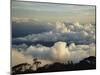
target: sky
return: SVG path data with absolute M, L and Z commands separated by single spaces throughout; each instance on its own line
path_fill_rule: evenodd
M 54 22 L 58 20 L 73 22 L 77 22 L 77 21 L 81 23 L 95 23 L 95 6 L 88 6 L 78 5 L 62 4 L 45 3 L 32 2 L 28 2 L 22 1 L 24 2 L 16 1 L 12 1 L 12 17 L 15 18 L 20 18 L 18 17 L 23 18 L 29 18 L 45 21 Z

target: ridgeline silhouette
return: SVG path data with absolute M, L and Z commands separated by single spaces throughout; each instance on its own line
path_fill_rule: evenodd
M 44 65 L 43 67 L 39 67 L 39 63 L 40 64 L 42 63 L 36 59 L 38 58 L 33 59 L 33 64 L 31 65 L 27 63 L 23 63 L 15 66 L 13 67 L 12 68 L 12 75 L 18 74 L 22 74 L 35 73 L 51 72 L 66 71 L 82 70 L 96 69 L 96 57 L 92 56 L 89 57 L 82 60 L 78 63 L 75 63 L 75 65 L 72 61 L 68 61 L 68 63 L 66 64 L 58 63 L 58 62 L 51 64 Z M 36 66 L 36 70 L 34 70 L 31 68 L 35 65 Z

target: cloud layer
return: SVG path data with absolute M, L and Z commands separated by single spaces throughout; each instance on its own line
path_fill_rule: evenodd
M 53 23 L 42 24 L 45 25 L 42 27 L 43 28 L 44 31 L 41 32 L 43 33 L 36 33 L 38 34 L 31 33 L 23 37 L 21 37 L 13 38 L 13 42 L 18 41 L 24 41 L 28 42 L 32 41 L 30 42 L 43 41 L 49 41 L 47 42 L 54 41 L 67 41 L 67 43 L 72 43 L 70 42 L 85 44 L 95 43 L 95 25 L 93 24 L 84 24 L 82 25 L 77 22 L 73 24 L 69 24 L 65 22 L 61 21 L 56 21 L 58 22 L 51 24 Z M 33 27 L 34 28 L 36 28 L 37 30 L 37 31 L 41 29 L 38 29 L 39 28 L 41 28 L 41 27 L 41 26 L 37 28 L 36 27 L 34 27 L 34 24 Z M 49 31 L 45 31 L 45 30 L 46 29 L 47 30 Z M 31 24 L 31 21 L 27 21 L 30 22 Z M 44 27 L 46 28 L 44 29 L 43 27 Z
M 32 45 L 28 47 L 23 49 L 23 48 L 13 48 L 16 50 L 12 50 L 13 56 L 12 55 L 13 59 L 12 57 L 12 63 L 16 63 L 20 62 L 18 63 L 24 62 L 28 62 L 32 61 L 32 58 L 36 57 L 40 59 L 47 60 L 54 62 L 68 63 L 66 62 L 69 61 L 74 61 L 72 62 L 76 63 L 85 58 L 91 56 L 95 56 L 95 45 L 94 43 L 87 45 L 75 45 L 75 43 L 70 44 L 69 47 L 67 46 L 66 42 L 57 42 L 53 45 L 55 46 L 49 47 L 47 47 L 42 45 L 32 46 Z M 20 51 L 18 50 L 20 49 Z
M 46 23 L 40 22 L 37 20 L 25 20 L 23 19 L 19 21 L 19 18 L 17 22 L 15 19 L 17 25 L 18 24 L 22 24 L 22 28 L 28 24 L 29 25 L 30 25 L 32 24 L 32 28 L 36 28 L 35 30 L 37 30 L 36 33 L 33 33 L 34 31 L 34 29 L 33 29 L 32 33 L 28 33 L 27 35 L 18 37 L 13 37 L 12 43 L 15 42 L 21 42 L 21 43 L 19 43 L 20 45 L 13 44 L 12 48 L 16 50 L 12 50 L 13 56 L 12 62 L 15 63 L 27 62 L 32 61 L 33 58 L 36 57 L 40 58 L 42 60 L 50 61 L 47 63 L 56 62 L 67 63 L 67 61 L 74 61 L 72 62 L 76 63 L 85 58 L 91 56 L 95 56 L 95 24 L 82 24 L 82 25 L 77 22 L 73 23 L 69 23 L 61 21 L 58 21 L 54 23 Z M 47 45 L 47 42 L 51 42 L 55 43 L 51 46 L 50 47 L 45 45 L 41 43 L 36 43 L 38 44 L 34 45 L 34 42 L 41 42 L 41 41 L 46 43 Z M 38 28 L 42 29 L 42 33 L 41 31 L 37 33 L 38 29 Z M 26 44 L 30 42 L 32 42 L 31 46 Z M 29 31 L 30 32 L 30 29 L 28 29 Z M 17 59 L 18 61 L 15 60 Z M 23 24 L 24 22 L 24 26 Z M 19 32 L 20 34 L 20 31 Z M 21 41 L 24 41 L 22 42 Z

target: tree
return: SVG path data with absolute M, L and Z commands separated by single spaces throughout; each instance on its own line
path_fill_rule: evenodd
M 38 58 L 34 58 L 33 61 L 33 65 L 36 65 L 36 70 L 37 70 L 39 66 L 41 63 L 41 62 L 36 59 Z
M 73 62 L 72 61 L 68 61 L 68 65 L 73 65 Z

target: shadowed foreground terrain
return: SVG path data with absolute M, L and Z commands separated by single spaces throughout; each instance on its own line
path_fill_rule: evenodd
M 31 65 L 27 63 L 23 63 L 15 66 L 13 67 L 12 68 L 12 75 L 19 74 L 35 73 L 49 72 L 65 71 L 69 71 L 80 70 L 96 69 L 96 57 L 92 56 L 89 57 L 82 60 L 78 63 L 75 64 L 71 61 L 66 64 L 59 63 L 57 62 L 53 64 L 48 64 L 42 67 L 37 68 L 37 70 L 36 71 L 32 69 L 32 66 Z

